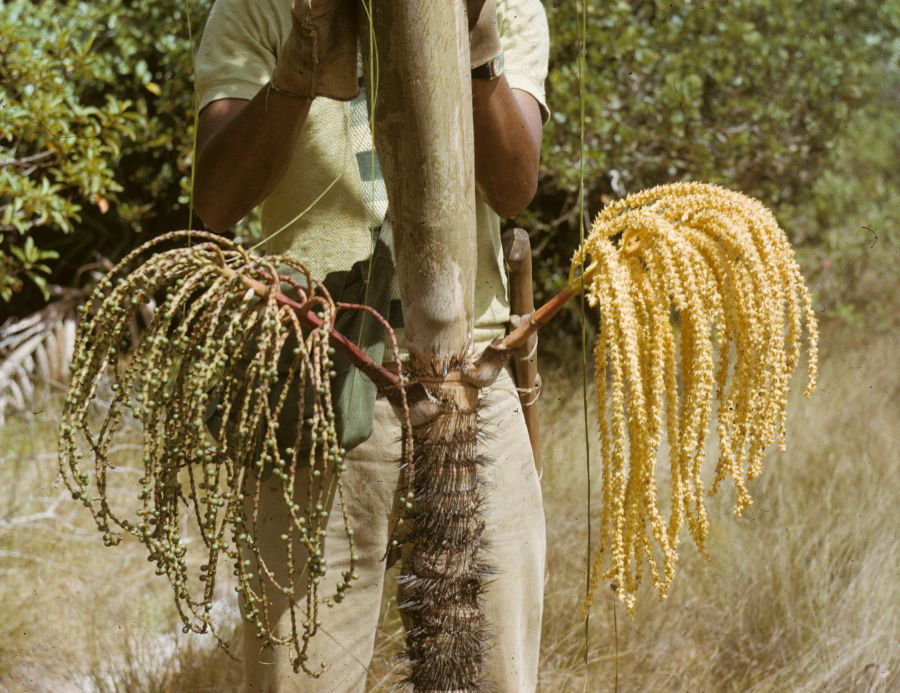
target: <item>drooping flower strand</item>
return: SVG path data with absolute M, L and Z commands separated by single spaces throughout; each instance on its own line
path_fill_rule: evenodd
M 170 580 L 184 632 L 211 633 L 226 646 L 211 615 L 222 564 L 231 567 L 247 618 L 264 644 L 290 646 L 294 667 L 315 676 L 321 671 L 308 663 L 308 645 L 319 629 L 319 606 L 339 603 L 356 578 L 353 531 L 344 503 L 338 502 L 351 561 L 331 596 L 318 594 L 325 575 L 324 538 L 333 498 L 343 496 L 344 451 L 339 445 L 330 381 L 335 374 L 329 334 L 339 311 L 363 308 L 335 303 L 302 265 L 286 257 L 257 257 L 215 234 L 180 232 L 160 237 L 133 252 L 102 279 L 83 310 L 73 362 L 73 376 L 60 427 L 60 469 L 71 494 L 91 511 L 107 545 L 116 545 L 126 533 L 143 542 L 158 574 Z M 257 535 L 262 479 L 271 475 L 279 482 L 290 519 L 281 536 L 289 566 L 287 577 L 279 577 L 264 559 Z M 132 514 L 114 507 L 123 490 L 111 483 L 117 441 L 123 440 L 126 417 L 137 419 L 142 429 L 142 465 Z M 129 345 L 131 316 L 152 298 L 159 307 L 139 343 Z M 288 597 L 291 630 L 280 632 L 270 598 L 279 593 Z M 278 291 L 317 316 L 320 326 L 311 328 L 302 323 L 296 310 L 275 298 Z M 296 405 L 301 424 L 294 430 L 280 430 L 289 407 Z M 404 391 L 400 391 L 405 441 L 411 436 Z M 400 361 L 396 338 L 382 319 L 396 362 Z M 200 535 L 191 542 L 185 532 L 192 517 Z M 248 286 L 248 278 L 266 287 L 265 296 Z M 411 446 L 404 445 L 405 464 L 411 465 Z M 107 406 L 103 402 L 106 381 L 112 393 Z
M 788 240 L 773 216 L 760 202 L 720 187 L 690 182 L 652 188 L 611 204 L 597 216 L 588 239 L 573 259 L 572 267 L 589 266 L 584 282 L 590 305 L 600 310 L 600 330 L 595 349 L 595 378 L 601 403 L 609 387 L 609 405 L 598 408 L 603 492 L 600 548 L 592 570 L 592 593 L 601 579 L 612 579 L 623 602 L 633 610 L 644 562 L 648 565 L 658 595 L 664 598 L 674 577 L 680 529 L 685 522 L 696 545 L 704 554 L 708 525 L 701 472 L 714 409 L 720 448 L 711 494 L 729 477 L 735 485 L 737 514 L 752 502 L 746 483 L 760 474 L 765 450 L 776 441 L 783 447 L 787 396 L 791 377 L 801 359 L 803 324 L 806 329 L 808 396 L 816 384 L 817 326 L 809 295 Z M 669 452 L 670 507 L 667 521 L 660 506 L 655 470 L 664 428 Z

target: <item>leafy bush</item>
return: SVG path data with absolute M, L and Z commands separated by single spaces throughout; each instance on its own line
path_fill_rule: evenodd
M 851 121 L 848 131 L 836 147 L 833 166 L 816 181 L 809 202 L 783 209 L 784 225 L 794 231 L 800 246 L 800 259 L 816 293 L 816 309 L 828 318 L 869 328 L 892 328 L 900 322 L 900 270 L 897 265 L 900 237 L 897 221 L 900 217 L 900 150 L 897 134 L 900 129 L 900 80 L 896 80 L 892 91 L 858 112 Z
M 193 95 L 191 85 L 191 29 L 201 27 L 211 0 L 95 0 L 87 3 L 68 0 L 9 0 L 0 3 L 0 275 L 0 304 L 19 292 L 19 308 L 29 303 L 29 283 L 46 293 L 48 277 L 58 282 L 72 281 L 74 270 L 97 253 L 116 257 L 144 239 L 137 234 L 186 226 L 193 123 Z
M 758 197 L 778 210 L 810 201 L 817 180 L 837 162 L 832 154 L 855 108 L 880 92 L 888 58 L 900 24 L 898 5 L 877 0 L 824 0 L 810 4 L 788 0 L 725 0 L 713 3 L 687 0 L 677 3 L 648 0 L 621 0 L 603 3 L 589 2 L 587 21 L 585 171 L 587 207 L 594 214 L 610 199 L 656 184 L 687 179 L 722 183 Z M 545 134 L 542 183 L 528 224 L 541 232 L 535 239 L 540 250 L 536 279 L 546 292 L 559 288 L 578 233 L 579 141 L 579 88 L 578 47 L 581 18 L 575 10 L 580 3 L 567 1 L 546 3 L 553 47 L 548 96 L 553 115 Z M 806 226 L 804 243 L 821 243 L 825 228 Z

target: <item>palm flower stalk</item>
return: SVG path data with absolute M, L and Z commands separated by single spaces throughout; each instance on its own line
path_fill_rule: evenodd
M 662 185 L 630 196 L 607 207 L 595 219 L 589 237 L 573 258 L 568 285 L 503 338 L 487 346 L 470 372 L 480 381 L 491 382 L 510 354 L 555 316 L 571 298 L 586 290 L 589 304 L 600 312 L 600 330 L 593 353 L 603 485 L 600 546 L 593 565 L 587 608 L 601 579 L 611 580 L 620 599 L 633 611 L 644 568 L 648 566 L 657 595 L 664 599 L 675 575 L 681 528 L 686 524 L 693 542 L 705 556 L 709 527 L 703 496 L 715 494 L 727 478 L 735 485 L 737 515 L 752 503 L 747 484 L 761 473 L 765 451 L 775 443 L 784 451 L 786 403 L 791 378 L 801 360 L 805 325 L 807 384 L 805 394 L 810 397 L 816 383 L 818 330 L 808 291 L 786 235 L 765 205 L 737 192 L 700 182 Z M 719 453 L 712 486 L 707 492 L 701 473 L 714 416 Z M 669 518 L 665 518 L 661 507 L 656 466 L 664 447 L 668 447 Z
M 339 443 L 331 397 L 334 345 L 346 349 L 345 339 L 331 328 L 339 311 L 357 308 L 335 303 L 302 265 L 284 257 L 258 257 L 220 236 L 198 232 L 175 232 L 136 249 L 101 280 L 83 309 L 60 431 L 60 469 L 71 494 L 90 510 L 108 546 L 130 534 L 147 547 L 148 558 L 171 583 L 185 632 L 211 633 L 225 646 L 211 615 L 217 580 L 224 563 L 230 566 L 248 618 L 266 645 L 291 647 L 295 668 L 317 675 L 307 662 L 307 645 L 317 630 L 320 604 L 340 600 L 355 578 L 352 528 L 343 510 L 351 561 L 330 597 L 319 597 L 319 584 L 325 573 L 323 544 L 331 496 L 343 497 L 344 452 Z M 305 548 L 306 566 L 280 581 L 262 558 L 256 534 L 261 479 L 271 473 L 280 481 L 291 519 L 282 536 L 289 562 L 294 560 L 294 547 Z M 110 483 L 115 470 L 115 445 L 128 415 L 142 425 L 142 472 L 137 488 L 136 514 L 118 510 Z M 383 371 L 351 349 L 366 371 L 394 393 L 407 433 L 410 429 L 404 377 Z M 159 307 L 144 336 L 124 355 L 132 316 L 152 297 Z M 269 596 L 277 591 L 290 597 L 291 631 L 281 634 L 270 617 Z M 290 402 L 300 414 L 288 431 L 278 431 Z M 191 516 L 196 521 L 200 541 L 190 542 L 184 530 Z M 111 380 L 108 407 L 98 405 L 107 377 Z M 406 434 L 405 457 L 413 453 Z M 398 345 L 384 320 L 396 354 Z M 221 422 L 213 436 L 208 423 Z M 297 488 L 307 489 L 298 503 Z
M 707 493 L 701 474 L 706 442 L 714 421 L 720 450 L 710 494 L 730 478 L 736 491 L 735 514 L 740 514 L 752 501 L 746 485 L 761 473 L 765 450 L 777 442 L 784 451 L 786 403 L 791 377 L 800 362 L 805 324 L 807 353 L 807 397 L 816 385 L 817 325 L 810 298 L 787 237 L 769 210 L 756 200 L 720 187 L 695 182 L 659 186 L 630 196 L 607 207 L 596 218 L 584 246 L 574 255 L 567 293 L 586 290 L 589 304 L 600 310 L 600 329 L 593 354 L 598 399 L 610 392 L 610 402 L 597 408 L 602 466 L 601 546 L 592 570 L 592 591 L 601 579 L 611 579 L 621 600 L 632 610 L 643 569 L 647 566 L 658 595 L 664 598 L 674 577 L 681 529 L 685 523 L 695 544 L 704 553 L 709 530 L 704 498 Z M 666 518 L 661 507 L 656 469 L 664 435 L 667 442 L 670 509 Z M 575 274 L 581 265 L 587 265 L 583 277 Z M 546 310 L 536 322 L 548 319 Z

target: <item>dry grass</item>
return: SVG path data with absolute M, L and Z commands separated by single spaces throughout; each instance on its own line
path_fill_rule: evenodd
M 579 615 L 584 585 L 586 532 L 584 455 L 580 379 L 571 368 L 544 375 L 549 384 L 543 403 L 546 469 L 544 479 L 550 546 L 542 656 L 543 691 L 613 691 L 617 675 L 620 691 L 888 691 L 900 686 L 900 579 L 900 543 L 893 519 L 899 500 L 896 479 L 900 422 L 900 377 L 895 366 L 899 339 L 885 335 L 866 342 L 833 339 L 822 367 L 820 390 L 810 403 L 795 393 L 789 421 L 788 453 L 771 455 L 764 476 L 750 487 L 757 503 L 740 519 L 731 516 L 728 493 L 710 502 L 712 563 L 704 562 L 687 543 L 669 601 L 661 605 L 647 588 L 632 619 L 606 590 L 592 608 L 587 668 L 583 660 L 584 625 Z M 175 638 L 176 622 L 166 584 L 155 575 L 136 544 L 105 550 L 79 507 L 69 502 L 55 476 L 55 415 L 51 408 L 27 421 L 10 422 L 0 432 L 0 691 L 228 691 L 238 688 L 241 668 L 204 640 Z M 402 637 L 394 605 L 387 599 L 369 690 L 389 690 Z
M 685 542 L 678 576 L 668 601 L 660 605 L 646 588 L 633 620 L 617 607 L 619 657 L 615 658 L 613 594 L 602 595 L 592 611 L 590 655 L 586 674 L 582 660 L 583 625 L 574 620 L 581 600 L 572 588 L 584 572 L 585 519 L 583 491 L 584 446 L 561 426 L 579 415 L 580 406 L 569 397 L 547 398 L 548 434 L 567 443 L 567 449 L 555 449 L 545 480 L 551 542 L 550 566 L 557 566 L 548 583 L 542 667 L 544 690 L 608 690 L 613 690 L 617 665 L 620 691 L 741 690 L 887 690 L 897 682 L 900 603 L 900 546 L 893 518 L 899 501 L 896 484 L 886 483 L 896 468 L 900 381 L 895 367 L 898 339 L 883 337 L 869 344 L 849 343 L 833 349 L 822 370 L 820 389 L 812 401 L 804 401 L 797 386 L 790 406 L 788 453 L 771 455 L 764 475 L 750 487 L 756 502 L 742 519 L 731 516 L 732 498 L 726 493 L 710 502 L 712 563 L 707 563 Z

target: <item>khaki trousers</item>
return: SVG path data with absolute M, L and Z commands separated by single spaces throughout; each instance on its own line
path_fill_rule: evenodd
M 486 557 L 496 571 L 483 598 L 490 634 L 486 662 L 486 678 L 497 693 L 530 693 L 536 689 L 542 611 L 545 550 L 545 529 L 540 487 L 518 396 L 508 371 L 503 370 L 495 383 L 485 390 L 482 411 L 482 439 L 479 452 L 489 463 L 481 469 L 486 482 Z M 390 404 L 381 396 L 376 400 L 373 436 L 348 454 L 344 483 L 344 497 L 356 543 L 358 579 L 348 591 L 342 603 L 320 609 L 321 630 L 310 642 L 308 666 L 315 671 L 322 662 L 328 667 L 318 680 L 292 671 L 288 647 L 262 648 L 252 625 L 244 627 L 244 658 L 247 690 L 259 693 L 361 693 L 364 689 L 367 669 L 372 657 L 388 560 L 383 560 L 398 502 L 400 424 Z M 288 520 L 279 480 L 273 477 L 262 484 L 257 529 L 259 543 L 267 564 L 283 579 L 287 570 L 282 535 Z M 343 570 L 348 570 L 349 558 L 339 498 L 334 500 L 327 526 L 325 554 L 327 570 L 319 598 L 329 597 Z M 273 623 L 277 620 L 281 636 L 290 632 L 287 598 L 269 589 Z M 305 555 L 295 545 L 296 566 L 305 565 Z

